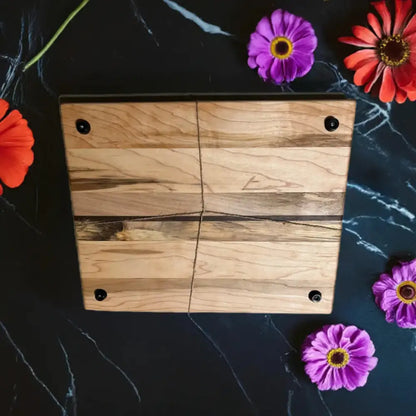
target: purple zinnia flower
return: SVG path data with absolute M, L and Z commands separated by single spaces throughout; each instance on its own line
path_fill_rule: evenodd
M 343 387 L 351 391 L 366 384 L 369 373 L 376 366 L 378 359 L 373 356 L 375 349 L 373 344 L 367 332 L 354 326 L 346 326 L 342 324 L 324 326 L 321 330 L 309 335 L 306 339 L 302 348 L 302 360 L 306 363 L 305 370 L 312 382 L 317 383 L 319 390 L 337 390 Z
M 386 312 L 386 321 L 390 323 L 395 321 L 399 327 L 406 328 L 416 328 L 416 258 L 410 262 L 401 263 L 399 266 L 395 266 L 392 270 L 391 276 L 388 274 L 381 274 L 379 280 L 373 285 L 372 289 L 375 296 L 375 300 L 377 304 L 382 310 Z
M 317 40 L 314 30 L 309 22 L 286 11 L 279 9 L 272 13 L 270 18 L 266 16 L 261 19 L 257 25 L 255 32 L 251 34 L 250 41 L 248 45 L 248 65 L 253 69 L 258 67 L 258 74 L 265 80 L 272 80 L 278 84 L 285 82 L 291 82 L 297 77 L 302 77 L 309 72 L 314 62 L 314 58 L 313 53 L 317 46 Z

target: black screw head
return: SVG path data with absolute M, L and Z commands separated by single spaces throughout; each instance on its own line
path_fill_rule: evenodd
M 332 116 L 327 116 L 329 117 L 326 117 L 324 122 L 326 130 L 331 132 L 337 130 L 339 126 L 339 120 L 336 118 Z
M 83 119 L 79 119 L 77 120 L 76 121 L 76 127 L 77 131 L 81 134 L 87 134 L 90 132 L 91 128 L 90 123 L 87 121 Z
M 309 300 L 315 303 L 317 303 L 321 301 L 322 297 L 322 295 L 320 291 L 316 290 L 313 290 L 309 292 L 308 296 Z
M 94 291 L 95 299 L 98 301 L 103 301 L 107 296 L 107 292 L 103 289 L 97 289 Z

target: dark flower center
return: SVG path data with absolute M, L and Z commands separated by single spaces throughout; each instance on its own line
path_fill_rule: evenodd
M 349 360 L 349 355 L 347 351 L 345 349 L 341 348 L 336 348 L 338 349 L 334 349 L 330 350 L 327 356 L 327 361 L 330 366 L 338 368 L 342 368 L 346 366 L 348 364 Z
M 410 51 L 409 45 L 406 41 L 402 39 L 400 35 L 395 35 L 384 38 L 380 43 L 379 46 L 379 54 L 382 60 L 386 65 L 391 66 L 397 66 L 401 65 L 407 61 L 409 57 Z
M 343 352 L 336 352 L 332 355 L 331 359 L 331 363 L 339 365 L 337 364 L 339 364 L 343 363 L 345 355 Z
M 275 37 L 277 38 L 273 39 L 270 45 L 270 51 L 273 56 L 278 59 L 285 59 L 289 57 L 292 53 L 293 49 L 293 45 L 292 43 L 288 38 L 284 37 Z
M 396 290 L 397 296 L 401 301 L 407 304 L 410 304 L 416 301 L 416 283 L 412 281 L 404 281 L 398 285 Z
M 400 288 L 400 294 L 404 299 L 409 300 L 413 299 L 414 298 L 416 293 L 414 288 L 412 286 L 408 285 L 405 285 Z
M 286 55 L 289 50 L 289 46 L 287 42 L 281 41 L 279 41 L 275 46 L 275 50 L 278 55 Z

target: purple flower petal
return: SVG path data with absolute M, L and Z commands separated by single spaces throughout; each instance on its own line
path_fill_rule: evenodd
M 370 338 L 367 332 L 358 330 L 360 331 L 358 336 L 352 341 L 348 347 L 348 351 L 351 357 L 368 357 L 372 356 L 375 352 L 375 348 L 373 343 Z
M 276 84 L 281 84 L 284 80 L 284 74 L 282 64 L 282 60 L 276 59 L 274 59 L 274 60 L 271 67 L 270 73 L 271 77 Z
M 266 39 L 271 40 L 275 37 L 273 29 L 271 25 L 270 19 L 266 16 L 259 21 L 259 22 L 256 27 L 256 31 L 266 38 Z
M 297 16 L 293 16 L 293 17 L 294 18 L 289 20 L 286 26 L 285 35 L 288 39 L 289 38 L 292 42 L 295 35 L 305 20 L 302 18 Z
M 271 17 L 272 29 L 273 27 L 275 37 L 284 35 L 285 28 L 283 20 L 283 10 L 281 9 L 277 9 L 279 10 L 275 10 L 272 14 Z
M 410 304 L 403 303 L 401 302 L 397 309 L 396 314 L 396 321 L 399 327 L 404 328 L 416 328 L 416 308 L 414 303 Z
M 265 67 L 270 68 L 272 64 L 274 58 L 273 57 L 269 52 L 262 52 L 264 53 L 260 53 L 256 58 L 256 62 L 259 67 Z
M 393 267 L 392 272 L 392 276 L 393 280 L 397 283 L 400 283 L 404 281 L 409 280 L 408 277 L 409 273 L 408 272 L 408 267 L 407 263 L 401 265 Z
M 315 32 L 310 23 L 304 20 L 301 25 L 297 28 L 291 36 L 292 41 L 295 42 L 305 37 L 312 36 L 312 37 L 316 37 Z
M 338 324 L 336 325 L 332 325 L 328 328 L 327 332 L 327 336 L 332 345 L 337 346 L 339 345 L 342 338 L 345 327 L 343 324 Z
M 283 35 L 286 37 L 289 37 L 288 31 L 290 33 L 293 27 L 297 22 L 300 18 L 284 10 L 282 18 L 284 26 L 284 31 Z
M 376 297 L 381 295 L 386 289 L 395 289 L 397 285 L 397 283 L 387 274 L 382 274 L 377 282 L 373 284 L 372 288 L 373 292 Z
M 305 367 L 305 371 L 308 375 L 310 378 L 312 382 L 317 382 L 321 380 L 325 375 L 328 370 L 329 366 L 326 360 L 325 358 L 325 360 L 321 360 L 316 362 L 308 362 Z
M 293 43 L 293 50 L 301 52 L 307 54 L 313 53 L 317 46 L 317 38 L 314 36 L 309 36 L 302 38 Z
M 248 45 L 248 48 L 249 56 L 254 56 L 267 51 L 269 50 L 269 42 L 262 36 L 256 32 L 253 32 L 250 37 L 250 41 Z
M 365 385 L 367 381 L 368 376 L 369 372 L 363 373 L 359 372 L 355 370 L 355 368 L 350 365 L 349 365 L 344 368 L 344 385 L 347 390 L 352 391 L 356 389 L 357 387 L 361 387 Z
M 261 77 L 266 81 L 270 79 L 270 68 L 266 67 L 259 67 L 258 69 L 258 73 L 260 77 Z
M 254 56 L 249 56 L 248 59 L 248 66 L 253 69 L 257 67 L 257 65 L 256 60 Z
M 291 57 L 288 58 L 283 60 L 282 61 L 284 75 L 284 79 L 286 82 L 290 82 L 294 80 L 296 76 L 297 72 L 297 70 L 296 61 Z
M 401 302 L 399 298 L 397 296 L 396 290 L 394 289 L 386 289 L 381 295 L 380 302 L 380 306 L 383 311 L 386 311 L 392 308 L 394 308 L 398 306 Z
M 334 390 L 338 390 L 343 387 L 343 380 L 341 374 L 341 372 L 342 368 L 331 368 L 332 372 L 330 373 L 331 389 Z
M 293 53 L 292 57 L 295 61 L 297 66 L 297 77 L 302 77 L 306 75 L 310 70 L 312 67 L 314 62 L 314 58 L 313 54 L 306 54 L 300 53 L 297 51 Z
M 392 323 L 395 322 L 396 312 L 396 308 L 388 310 L 386 312 L 385 318 L 388 323 Z
M 330 390 L 332 387 L 331 383 L 332 379 L 332 372 L 333 368 L 328 365 L 327 366 L 323 372 L 322 375 L 321 379 L 317 382 L 318 388 L 320 390 Z

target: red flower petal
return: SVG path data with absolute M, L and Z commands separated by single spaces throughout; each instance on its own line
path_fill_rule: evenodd
M 354 36 L 360 40 L 364 41 L 366 43 L 371 46 L 376 46 L 378 42 L 378 38 L 367 28 L 362 26 L 352 26 L 352 32 Z
M 348 56 L 344 59 L 344 63 L 347 68 L 352 70 L 356 70 L 365 64 L 372 60 L 377 60 L 377 56 L 375 50 L 373 49 L 362 49 Z
M 374 48 L 374 46 L 360 40 L 352 36 L 347 36 L 343 37 L 340 37 L 339 36 L 338 41 L 343 43 L 348 44 L 355 46 L 366 48 Z
M 404 27 L 403 36 L 405 38 L 410 35 L 416 32 L 416 13 L 409 21 L 405 28 Z
M 2 119 L 6 113 L 9 107 L 9 103 L 6 101 L 2 99 L 0 99 L 0 119 Z
M 370 91 L 381 75 L 386 67 L 384 64 L 385 63 L 380 62 L 377 67 L 376 69 L 368 81 L 364 89 L 365 94 L 366 93 L 370 92 Z
M 383 31 L 385 35 L 389 36 L 391 33 L 391 15 L 389 11 L 385 1 L 383 0 L 384 1 L 379 1 L 371 3 L 373 6 L 377 11 L 381 17 L 382 18 L 383 26 Z
M 414 91 L 409 91 L 407 92 L 408 98 L 411 101 L 416 101 L 416 90 Z
M 390 102 L 394 99 L 396 91 L 396 86 L 393 78 L 392 69 L 389 67 L 387 67 L 384 72 L 380 90 L 379 97 L 382 102 L 386 103 Z
M 412 90 L 416 88 L 415 82 L 416 78 L 416 68 L 409 63 L 405 64 L 400 66 L 394 69 L 394 78 L 398 86 L 402 89 L 406 91 L 408 90 Z
M 32 149 L 34 142 L 33 134 L 19 111 L 14 110 L 0 121 L 0 179 L 8 186 L 12 188 L 20 185 L 23 181 L 30 165 L 33 163 L 34 157 Z M 8 108 L 8 103 L 0 99 L 0 113 L 3 117 Z M 3 190 L 0 186 L 0 195 Z
M 412 0 L 395 0 L 395 22 L 393 30 L 393 34 L 401 33 L 400 32 L 404 24 L 408 17 L 412 7 Z
M 375 61 L 371 61 L 362 66 L 355 72 L 354 77 L 354 81 L 355 85 L 360 86 L 361 86 L 368 82 L 371 77 L 373 74 L 379 62 Z
M 398 104 L 401 104 L 405 102 L 407 98 L 407 94 L 406 91 L 402 90 L 399 88 L 397 88 L 396 96 L 395 99 Z
M 367 19 L 370 26 L 378 37 L 381 38 L 382 36 L 381 26 L 379 21 L 376 16 L 372 13 L 368 13 L 367 15 Z

